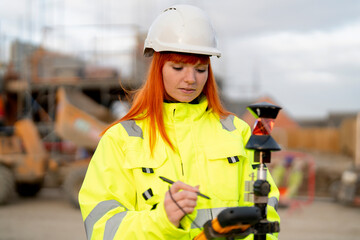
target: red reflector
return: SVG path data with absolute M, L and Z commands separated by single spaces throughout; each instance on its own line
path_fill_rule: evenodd
M 254 128 L 252 133 L 255 135 L 270 135 L 271 132 L 273 128 L 274 124 L 274 119 L 264 118 L 260 118 L 256 120 Z

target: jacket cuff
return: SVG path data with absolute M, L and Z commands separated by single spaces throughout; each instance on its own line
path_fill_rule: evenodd
M 185 235 L 190 233 L 189 232 L 189 228 L 186 227 L 182 225 L 182 221 L 180 225 L 184 228 L 178 228 L 170 222 L 170 221 L 167 216 L 164 206 L 163 202 L 160 202 L 154 211 L 155 213 L 156 211 L 156 216 L 157 216 L 155 220 L 159 225 L 160 228 L 164 235 L 175 239 L 180 238 Z

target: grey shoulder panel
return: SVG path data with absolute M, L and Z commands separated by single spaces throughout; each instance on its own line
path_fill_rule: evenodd
M 120 122 L 127 132 L 129 136 L 131 136 L 143 138 L 143 133 L 141 128 L 136 124 L 135 120 L 125 120 L 127 121 Z
M 236 129 L 234 123 L 234 115 L 229 115 L 228 117 L 224 119 L 220 119 L 220 121 L 222 125 L 223 129 L 225 129 L 229 131 L 232 131 Z

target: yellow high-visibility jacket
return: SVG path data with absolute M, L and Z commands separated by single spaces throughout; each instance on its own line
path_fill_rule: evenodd
M 152 154 L 150 153 L 148 133 L 148 120 L 131 120 L 118 123 L 110 128 L 101 139 L 90 163 L 79 196 L 79 201 L 88 239 L 192 239 L 203 230 L 196 226 L 202 226 L 208 220 L 216 217 L 218 213 L 226 207 L 245 206 L 254 205 L 245 197 L 245 181 L 254 180 L 255 171 L 252 167 L 253 161 L 253 152 L 244 148 L 251 134 L 251 130 L 247 124 L 232 114 L 225 119 L 221 119 L 208 108 L 207 100 L 204 96 L 197 104 L 185 103 L 164 103 L 164 120 L 167 133 L 175 148 L 175 152 L 170 148 L 158 133 L 156 145 Z M 177 228 L 168 220 L 163 203 L 166 192 L 170 186 L 158 177 L 163 176 L 174 181 L 180 180 L 192 186 L 200 185 L 200 192 L 210 197 L 211 201 L 198 196 L 196 211 L 180 220 L 181 228 Z M 279 192 L 268 172 L 268 180 L 271 185 L 267 210 L 269 221 L 280 221 L 276 208 Z M 277 234 L 268 234 L 267 239 L 277 239 Z M 252 234 L 245 239 L 253 239 Z

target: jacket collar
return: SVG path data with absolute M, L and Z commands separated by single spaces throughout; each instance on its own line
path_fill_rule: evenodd
M 176 121 L 188 122 L 192 122 L 198 119 L 200 119 L 207 110 L 208 104 L 208 102 L 205 96 L 201 96 L 198 101 L 198 103 L 194 103 L 194 101 L 190 103 L 168 103 L 164 102 L 163 105 L 164 119 L 165 123 L 167 123 Z

